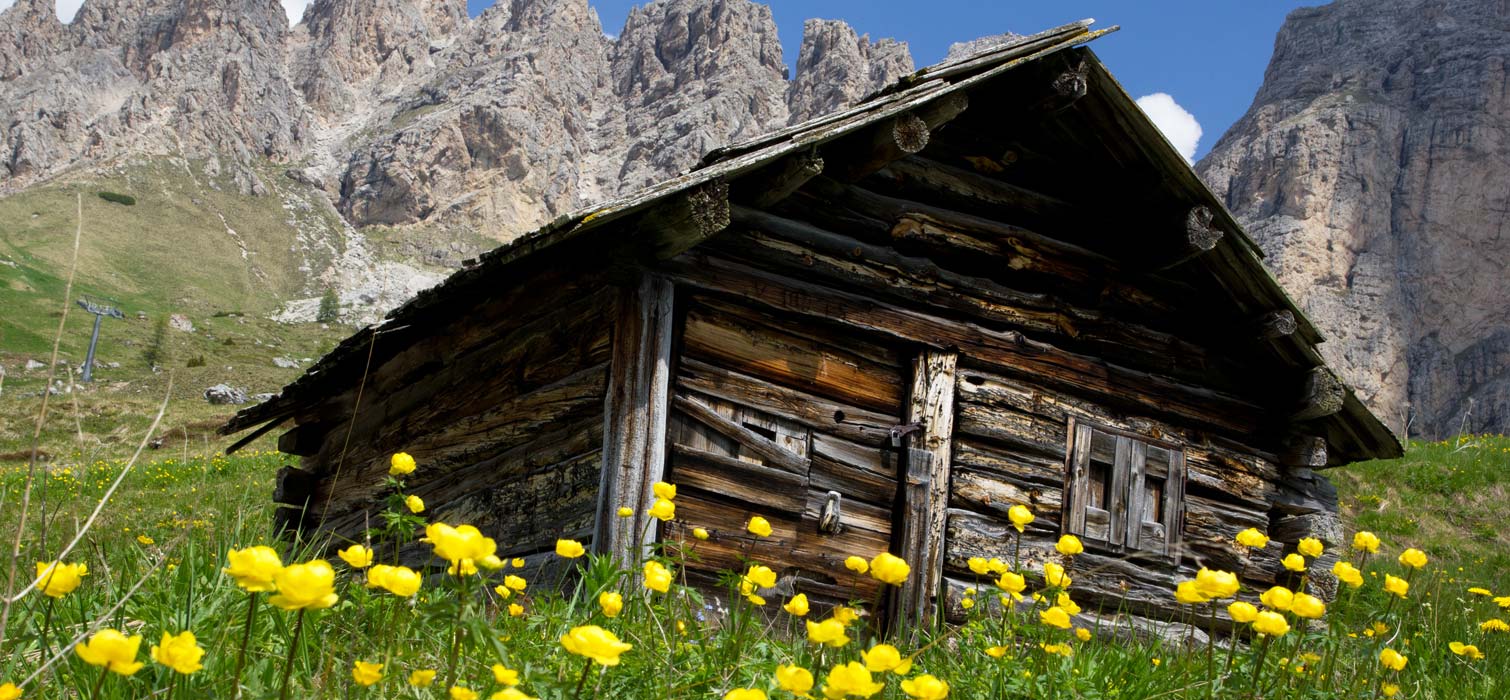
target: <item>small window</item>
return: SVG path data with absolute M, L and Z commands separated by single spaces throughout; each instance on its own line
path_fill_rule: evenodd
M 1184 481 L 1184 453 L 1177 445 L 1071 420 L 1067 453 L 1063 526 L 1065 532 L 1080 537 L 1088 547 L 1114 553 L 1139 552 L 1172 559 L 1176 557 L 1182 525 Z

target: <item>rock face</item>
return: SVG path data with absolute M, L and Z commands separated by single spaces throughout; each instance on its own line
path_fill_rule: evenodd
M 1339 0 L 1330 5 L 1293 11 L 1280 32 L 1265 80 L 1251 108 L 1196 168 L 1265 249 L 1271 269 L 1328 337 L 1321 351 L 1391 427 L 1430 437 L 1469 431 L 1503 431 L 1510 427 L 1510 302 L 1504 287 L 1510 254 L 1510 5 L 1500 0 Z
M 840 21 L 809 22 L 795 80 L 789 82 L 770 8 L 747 0 L 660 0 L 634 9 L 616 38 L 609 38 L 587 0 L 502 0 L 472 20 L 462 0 L 315 0 L 292 30 L 276 0 L 90 0 L 70 25 L 59 24 L 47 0 L 22 0 L 0 17 L 0 190 L 21 188 L 73 168 L 127 156 L 160 155 L 206 160 L 233 173 L 242 192 L 259 195 L 269 192 L 257 165 L 290 163 L 284 174 L 295 184 L 324 191 L 345 221 L 355 227 L 424 225 L 506 240 L 569 210 L 660 180 L 694 164 L 708 150 L 846 105 L 913 69 L 905 44 L 859 37 Z

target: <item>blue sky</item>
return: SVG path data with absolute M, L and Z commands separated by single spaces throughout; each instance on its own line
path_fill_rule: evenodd
M 1093 48 L 1134 97 L 1164 92 L 1197 119 L 1203 131 L 1195 156 L 1199 159 L 1246 109 L 1260 84 L 1273 47 L 1273 40 L 1286 14 L 1297 7 L 1325 4 L 1319 0 L 1055 0 L 1032 2 L 1011 0 L 770 0 L 788 64 L 795 64 L 804 20 L 811 17 L 842 19 L 873 38 L 892 37 L 908 42 L 919 67 L 939 61 L 953 42 L 1005 31 L 1031 33 L 1086 17 L 1096 17 L 1098 26 L 1120 25 L 1123 30 L 1095 42 Z M 618 34 L 635 2 L 620 0 L 591 0 L 608 34 Z M 492 4 L 491 0 L 468 0 L 473 15 Z

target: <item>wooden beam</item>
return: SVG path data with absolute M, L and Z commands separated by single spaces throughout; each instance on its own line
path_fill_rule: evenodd
M 904 628 L 913 632 L 921 630 L 934 613 L 943 576 L 945 528 L 950 497 L 950 477 L 954 412 L 955 376 L 958 354 L 951 352 L 925 351 L 914 360 L 912 385 L 906 420 L 921 426 L 920 431 L 911 434 L 904 484 L 904 519 L 901 525 L 902 557 L 912 565 L 912 574 L 898 591 L 897 618 Z
M 275 486 L 272 500 L 276 503 L 302 507 L 306 506 L 310 501 L 317 483 L 316 475 L 303 469 L 291 466 L 286 466 L 279 469 L 275 478 Z
M 1338 376 L 1324 366 L 1312 368 L 1305 377 L 1297 409 L 1292 418 L 1297 421 L 1306 421 L 1333 415 L 1341 410 L 1347 393 L 1345 386 Z
M 1214 214 L 1211 209 L 1203 205 L 1199 205 L 1190 209 L 1185 215 L 1183 237 L 1180 245 L 1174 254 L 1173 260 L 1164 264 L 1160 269 L 1167 270 L 1185 263 L 1194 258 L 1214 249 L 1225 233 L 1213 224 Z
M 968 98 L 964 92 L 954 92 L 910 112 L 901 114 L 867 131 L 841 139 L 824 148 L 826 160 L 835 167 L 840 179 L 851 182 L 862 178 L 903 157 L 923 151 L 929 143 L 932 131 L 956 118 L 968 108 Z
M 1328 452 L 1326 439 L 1320 436 L 1296 434 L 1289 437 L 1285 440 L 1284 447 L 1279 456 L 1283 465 L 1291 469 L 1300 468 L 1322 468 L 1328 465 Z
M 749 430 L 716 412 L 712 408 L 685 396 L 678 395 L 673 398 L 673 406 L 679 411 L 750 450 L 769 464 L 797 474 L 806 474 L 809 466 L 809 460 L 783 448 L 775 442 Z
M 1263 314 L 1255 323 L 1258 337 L 1265 340 L 1270 340 L 1287 337 L 1295 333 L 1298 324 L 1295 316 L 1290 310 L 1282 309 Z
M 913 155 L 890 163 L 865 181 L 865 185 L 889 196 L 904 196 L 912 191 L 919 191 L 938 199 L 942 205 L 978 215 L 1031 227 L 1051 224 L 1082 226 L 1088 229 L 1104 227 L 1090 221 L 1083 211 L 1079 211 L 1064 201 L 984 175 L 929 159 L 921 155 Z
M 669 259 L 722 231 L 729 223 L 729 187 L 723 180 L 714 180 L 670 197 L 664 202 L 646 211 L 635 224 L 635 230 L 642 236 L 648 237 L 655 259 Z
M 1083 60 L 1076 65 L 1067 67 L 1050 81 L 1050 93 L 1032 106 L 1030 113 L 1046 117 L 1054 115 L 1071 107 L 1088 93 L 1088 64 Z
M 731 186 L 731 199 L 756 208 L 767 208 L 789 196 L 810 179 L 822 173 L 825 160 L 814 149 L 786 157 L 772 165 L 734 181 Z
M 321 423 L 303 423 L 293 427 L 279 436 L 277 444 L 279 451 L 285 454 L 300 456 L 311 456 L 317 454 L 321 448 L 329 428 L 329 424 Z
M 620 566 L 629 566 L 637 557 L 637 550 L 654 539 L 654 522 L 647 514 L 652 498 L 652 485 L 662 478 L 665 466 L 672 337 L 674 288 L 669 279 L 645 272 L 638 285 L 625 289 L 618 303 L 618 315 L 614 331 L 609 383 L 605 396 L 602 469 L 594 529 L 594 546 L 599 552 L 612 555 Z M 622 506 L 636 511 L 632 518 L 619 518 L 615 513 Z

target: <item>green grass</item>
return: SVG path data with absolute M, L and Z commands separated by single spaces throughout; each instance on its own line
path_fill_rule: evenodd
M 854 641 L 838 649 L 808 643 L 799 621 L 779 610 L 779 595 L 761 610 L 739 599 L 720 617 L 697 593 L 673 586 L 671 594 L 645 593 L 640 574 L 587 558 L 573 561 L 583 571 L 565 597 L 549 592 L 556 579 L 546 575 L 506 601 L 490 591 L 511 568 L 464 581 L 433 571 L 416 599 L 404 600 L 360 585 L 360 576 L 335 559 L 337 606 L 305 615 L 304 632 L 292 658 L 292 698 L 444 698 L 454 629 L 460 630 L 455 677 L 484 696 L 501 689 L 489 667 L 497 662 L 521 672 L 521 691 L 543 698 L 584 697 L 719 698 L 732 689 L 752 687 L 786 699 L 771 676 L 778 664 L 794 663 L 814 671 L 821 686 L 829 668 L 862 658 L 859 652 L 882 640 L 863 617 L 847 629 Z M 1473 585 L 1506 595 L 1503 539 L 1471 540 L 1495 515 L 1488 501 L 1469 501 L 1485 510 L 1465 518 L 1459 498 L 1491 498 L 1510 473 L 1510 439 L 1480 436 L 1461 443 L 1413 445 L 1405 459 L 1336 472 L 1349 518 L 1382 536 L 1385 548 L 1366 563 L 1365 587 L 1334 602 L 1326 618 L 1337 631 L 1290 632 L 1264 653 L 1257 692 L 1251 682 L 1260 645 L 1239 649 L 1216 697 L 1315 698 L 1370 697 L 1381 678 L 1397 684 L 1408 698 L 1498 698 L 1510 691 L 1510 634 L 1481 634 L 1478 622 L 1505 614 L 1488 598 L 1466 592 Z M 270 452 L 232 456 L 195 456 L 157 454 L 132 472 L 71 561 L 86 561 L 91 571 L 78 590 L 54 604 L 46 648 L 56 648 L 97 622 L 146 637 L 138 657 L 148 665 L 133 677 L 107 677 L 100 698 L 141 697 L 168 689 L 174 673 L 146 658 L 163 632 L 194 631 L 207 651 L 203 670 L 178 683 L 178 697 L 228 697 L 248 598 L 221 573 L 227 549 L 267 543 L 284 549 L 286 562 L 309 557 L 310 546 L 293 547 L 272 538 L 268 498 L 274 471 L 289 459 Z M 896 643 L 914 658 L 912 676 L 927 672 L 949 681 L 954 698 L 1098 698 L 1205 697 L 1209 663 L 1203 647 L 1116 639 L 1107 629 L 1092 629 L 1089 642 L 1043 624 L 1032 610 L 1002 616 L 991 585 L 985 584 L 967 625 L 929 631 L 915 644 Z M 56 552 L 124 465 L 118 458 L 79 463 L 59 461 L 40 484 L 53 514 L 45 542 L 34 517 L 25 532 L 23 566 Z M 266 606 L 265 597 L 253 626 L 243 683 L 249 698 L 277 697 L 296 614 Z M 0 681 L 26 677 L 45 653 L 39 631 L 47 615 L 47 598 L 33 594 L 18 604 L 0 660 Z M 601 668 L 565 651 L 557 641 L 566 631 L 583 624 L 601 625 L 634 646 L 616 667 Z M 99 671 L 70 654 L 25 697 L 88 697 Z M 15 532 L 23 467 L 0 468 L 0 532 Z M 385 663 L 384 680 L 374 689 L 354 685 L 350 669 L 356 660 Z M 603 590 L 621 590 L 627 605 L 617 619 L 606 618 L 594 601 Z M 1386 644 L 1410 657 L 1404 671 L 1384 675 L 1375 657 Z M 1424 570 L 1408 573 L 1394 556 L 1415 544 L 1433 558 Z M 1379 586 L 1386 573 L 1411 578 L 1410 598 L 1391 600 Z M 1450 641 L 1475 642 L 1489 658 L 1469 663 L 1446 650 Z M 438 669 L 441 678 L 429 689 L 408 688 L 403 679 L 417 669 Z M 877 698 L 902 698 L 901 675 L 876 673 L 885 686 Z M 1043 652 L 1043 643 L 1068 643 L 1075 651 L 1069 658 Z M 1331 690 L 1319 677 L 1326 670 L 1353 693 Z M 1381 619 L 1390 629 L 1383 638 L 1361 633 Z M 1225 668 L 1224 649 L 1217 649 L 1210 663 Z M 999 660 L 984 653 L 995 645 L 1008 649 Z

